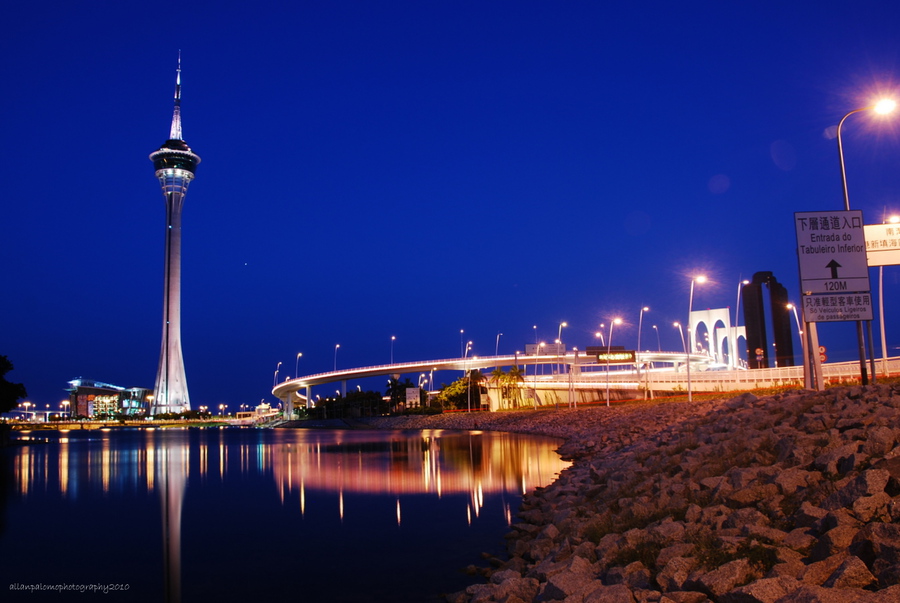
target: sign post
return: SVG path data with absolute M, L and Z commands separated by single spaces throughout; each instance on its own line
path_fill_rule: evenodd
M 873 313 L 866 252 L 866 236 L 861 210 L 795 212 L 795 224 L 797 239 L 797 250 L 801 285 L 803 318 L 805 324 L 821 322 L 856 321 L 859 341 L 861 379 L 863 384 L 868 383 L 865 361 L 866 355 L 862 332 L 862 321 L 871 321 Z

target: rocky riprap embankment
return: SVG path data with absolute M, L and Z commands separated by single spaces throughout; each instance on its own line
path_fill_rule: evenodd
M 795 391 L 762 398 L 749 394 L 714 402 L 637 405 L 573 411 L 411 417 L 388 421 L 373 420 L 379 427 L 497 429 L 566 437 L 561 453 L 574 462 L 552 485 L 526 495 L 508 540 L 509 560 L 492 559 L 484 582 L 447 597 L 451 603 L 556 601 L 594 603 L 647 601 L 665 603 L 814 603 L 900 602 L 900 384 L 832 388 L 823 392 Z

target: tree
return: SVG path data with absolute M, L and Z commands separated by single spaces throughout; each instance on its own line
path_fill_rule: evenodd
M 489 381 L 495 386 L 499 393 L 500 400 L 498 401 L 501 407 L 504 406 L 504 402 L 507 398 L 508 382 L 508 377 L 501 367 L 497 366 L 490 374 Z
M 512 391 L 512 398 L 514 402 L 514 407 L 518 408 L 521 401 L 521 393 L 519 384 L 524 382 L 524 376 L 522 371 L 518 365 L 512 365 L 506 377 L 506 379 Z
M 402 382 L 397 379 L 392 377 L 388 382 L 388 386 L 385 395 L 389 397 L 391 409 L 397 409 L 401 403 L 405 405 L 406 401 L 406 390 L 409 388 L 414 388 L 417 386 L 407 378 Z
M 24 385 L 20 383 L 12 383 L 6 380 L 5 375 L 15 368 L 5 355 L 0 355 L 0 413 L 8 412 L 15 408 L 19 399 L 23 399 L 28 396 Z

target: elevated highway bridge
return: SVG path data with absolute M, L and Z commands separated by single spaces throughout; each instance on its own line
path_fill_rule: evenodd
M 271 393 L 281 400 L 288 416 L 296 404 L 311 405 L 313 386 L 339 383 L 341 395 L 346 396 L 347 381 L 380 376 L 431 373 L 438 371 L 466 371 L 518 365 L 523 374 L 519 387 L 521 395 L 516 403 L 526 406 L 574 405 L 605 400 L 629 399 L 687 391 L 688 381 L 686 366 L 689 356 L 681 352 L 637 352 L 633 364 L 607 364 L 581 352 L 570 352 L 560 355 L 507 355 L 427 360 L 343 369 L 288 379 L 276 385 Z M 725 392 L 779 386 L 804 386 L 803 366 L 763 369 L 734 369 L 716 362 L 707 354 L 690 354 L 691 388 L 693 392 Z M 822 364 L 826 383 L 859 378 L 859 362 Z M 486 379 L 483 384 L 487 389 L 487 406 L 491 411 L 506 408 L 512 402 L 504 399 L 499 386 Z M 900 372 L 900 357 L 888 359 L 886 369 L 892 373 Z M 548 375 L 538 374 L 538 367 L 553 366 Z

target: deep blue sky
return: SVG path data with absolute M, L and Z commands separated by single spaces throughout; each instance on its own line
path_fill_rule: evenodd
M 301 375 L 332 369 L 338 342 L 338 367 L 388 363 L 393 335 L 395 361 L 459 356 L 461 328 L 479 356 L 493 353 L 498 331 L 501 353 L 513 353 L 538 336 L 550 342 L 565 319 L 564 341 L 569 347 L 591 345 L 597 325 L 621 314 L 613 344 L 636 346 L 638 309 L 646 304 L 642 347 L 656 347 L 652 324 L 658 324 L 664 350 L 681 347 L 672 320 L 686 320 L 690 275 L 703 271 L 714 281 L 695 290 L 695 308 L 734 306 L 738 280 L 771 270 L 796 299 L 798 284 L 793 212 L 843 208 L 834 128 L 843 114 L 900 85 L 900 6 L 892 2 L 653 3 L 567 2 L 181 2 L 36 2 L 8 4 L 0 37 L 4 126 L 0 154 L 3 188 L 3 293 L 0 297 L 0 349 L 17 367 L 7 378 L 26 384 L 31 402 L 57 405 L 68 380 L 81 376 L 128 386 L 153 387 L 160 347 L 165 209 L 148 157 L 168 137 L 177 52 L 182 50 L 184 139 L 203 158 L 184 209 L 183 343 L 193 405 L 255 403 L 269 396 L 276 364 L 283 361 L 279 380 L 293 373 L 298 351 Z M 861 114 L 848 119 L 844 138 L 851 203 L 871 223 L 900 208 L 900 123 Z M 833 359 L 854 359 L 855 330 L 846 324 L 819 329 Z M 900 317 L 887 302 L 889 347 L 900 345 Z M 900 268 L 886 268 L 888 301 L 900 293 Z

